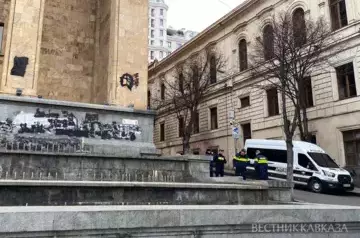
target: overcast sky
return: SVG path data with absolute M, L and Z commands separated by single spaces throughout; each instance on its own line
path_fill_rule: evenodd
M 168 25 L 178 29 L 183 28 L 199 32 L 203 30 L 207 27 L 226 14 L 245 0 L 165 0 L 165 1 L 169 7 L 168 16 Z

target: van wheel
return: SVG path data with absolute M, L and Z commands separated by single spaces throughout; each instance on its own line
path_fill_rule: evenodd
M 322 182 L 318 179 L 314 178 L 316 179 L 312 179 L 309 183 L 309 188 L 310 188 L 312 192 L 319 193 L 321 193 L 323 191 L 323 187 Z

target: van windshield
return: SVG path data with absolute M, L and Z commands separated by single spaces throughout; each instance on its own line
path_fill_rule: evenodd
M 319 166 L 329 168 L 339 168 L 339 167 L 333 160 L 330 156 L 324 153 L 308 153 L 311 157 Z

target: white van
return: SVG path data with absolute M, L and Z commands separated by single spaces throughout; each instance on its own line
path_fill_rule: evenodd
M 349 191 L 354 189 L 353 179 L 349 172 L 339 167 L 329 155 L 321 148 L 315 144 L 299 141 L 293 141 L 294 161 L 294 183 L 296 184 L 308 186 L 313 192 L 319 193 L 327 189 L 339 189 Z M 268 169 L 269 179 L 286 181 L 287 158 L 286 145 L 285 141 L 279 140 L 248 139 L 245 144 L 245 148 L 249 157 L 250 157 L 251 165 L 247 169 L 255 171 L 253 160 L 256 150 L 260 150 L 262 155 L 266 156 L 268 160 Z

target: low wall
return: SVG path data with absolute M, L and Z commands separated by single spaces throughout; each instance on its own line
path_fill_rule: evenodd
M 170 205 L 227 205 L 250 204 L 268 204 L 268 187 L 266 183 L 259 183 L 255 182 L 232 184 L 202 183 L 142 182 L 120 182 L 56 181 L 20 181 L 10 180 L 0 181 L 0 206 L 15 206 L 82 205 L 157 205 L 161 204 Z
M 93 153 L 111 154 L 125 154 L 136 157 L 141 155 L 141 153 L 154 154 L 157 152 L 153 143 L 154 120 L 155 112 L 114 106 L 79 103 L 35 98 L 0 95 L 0 150 L 28 150 L 60 152 L 70 151 L 79 152 L 77 151 L 89 150 Z
M 40 237 L 44 238 L 63 237 L 139 237 L 214 238 L 236 238 L 240 237 L 247 238 L 286 238 L 295 237 L 334 238 L 342 237 L 351 238 L 360 237 L 360 207 L 321 205 L 300 205 L 258 206 L 247 205 L 249 206 L 114 206 L 92 207 L 5 207 L 0 210 L 0 237 Z
M 0 152 L 0 179 L 29 180 L 54 180 L 77 181 L 166 181 L 181 182 L 198 181 L 209 176 L 208 166 L 208 162 L 200 156 L 159 157 L 138 157 L 134 158 L 125 156 L 111 156 L 84 154 L 78 154 L 23 152 Z

